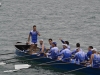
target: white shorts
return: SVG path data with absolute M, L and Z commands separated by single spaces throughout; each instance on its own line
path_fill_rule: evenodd
M 30 44 L 37 44 L 37 42 L 35 43 L 31 42 Z

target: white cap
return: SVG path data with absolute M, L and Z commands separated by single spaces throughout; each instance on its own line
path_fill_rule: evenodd
M 98 49 L 94 48 L 91 50 L 98 51 L 96 50 Z
M 62 45 L 67 47 L 69 45 L 65 44 L 62 44 Z
M 40 39 L 40 41 L 43 41 L 43 39 Z

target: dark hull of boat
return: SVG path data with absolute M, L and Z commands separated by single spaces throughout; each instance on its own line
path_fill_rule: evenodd
M 71 63 L 65 63 L 61 61 L 51 62 L 53 61 L 55 61 L 49 58 L 43 57 L 42 57 L 35 55 L 30 55 L 26 53 L 25 54 L 22 50 L 18 49 L 18 47 L 16 46 L 14 47 L 17 47 L 16 50 L 16 55 L 18 56 L 22 56 L 29 59 L 33 59 L 33 61 L 35 61 L 39 63 L 53 62 L 49 65 L 47 66 L 52 66 L 52 67 L 57 69 L 67 71 L 65 72 L 77 69 L 79 69 L 81 70 L 77 70 L 78 72 L 82 72 L 87 74 L 90 75 L 100 75 L 100 69 L 99 68 L 95 68 L 87 67 L 83 69 L 80 69 L 81 68 L 85 67 L 83 66 Z
M 56 64 L 53 63 L 49 65 L 57 69 L 62 70 L 67 72 L 68 71 L 75 70 L 76 69 L 81 69 L 76 71 L 78 72 L 82 72 L 87 74 L 88 75 L 100 75 L 100 69 L 99 68 L 95 68 L 87 67 L 75 64 L 71 63 L 67 63 L 65 64 L 62 62 L 55 62 Z M 85 69 L 82 69 L 83 68 Z

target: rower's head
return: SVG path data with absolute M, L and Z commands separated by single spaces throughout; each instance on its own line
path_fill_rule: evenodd
M 92 51 L 93 55 L 95 53 L 97 53 L 97 49 L 95 48 L 93 48 Z
M 48 39 L 49 44 L 51 45 L 52 43 L 52 39 L 50 39 L 52 38 Z
M 88 49 L 88 51 L 93 49 L 93 46 L 89 46 Z
M 63 43 L 69 45 L 69 41 L 66 41 Z
M 42 46 L 43 43 L 43 39 L 39 39 L 41 40 L 39 41 Z
M 36 25 L 33 26 L 33 31 L 36 31 Z
M 64 50 L 65 49 L 67 48 L 67 44 L 62 44 Z
M 76 43 L 76 47 L 79 48 L 80 48 L 80 43 Z
M 56 42 L 52 42 L 52 47 L 56 47 L 57 45 L 57 43 Z

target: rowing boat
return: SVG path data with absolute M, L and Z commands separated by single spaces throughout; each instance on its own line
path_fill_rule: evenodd
M 16 55 L 19 56 L 25 56 L 23 57 L 30 59 L 34 59 L 32 60 L 40 63 L 47 63 L 48 64 L 42 64 L 43 67 L 44 65 L 47 66 L 52 66 L 52 67 L 60 70 L 69 71 L 77 69 L 79 69 L 76 71 L 80 72 L 87 73 L 85 74 L 92 75 L 100 75 L 100 68 L 96 68 L 88 67 L 81 65 L 80 65 L 73 63 L 68 63 L 60 61 L 57 61 L 50 58 L 45 57 L 41 57 L 36 54 L 30 55 L 27 53 L 25 53 L 25 49 L 26 51 L 30 46 L 31 45 L 24 44 L 20 42 L 17 42 L 15 45 L 16 51 Z M 51 62 L 49 63 L 46 62 Z M 37 49 L 39 49 L 38 47 Z

